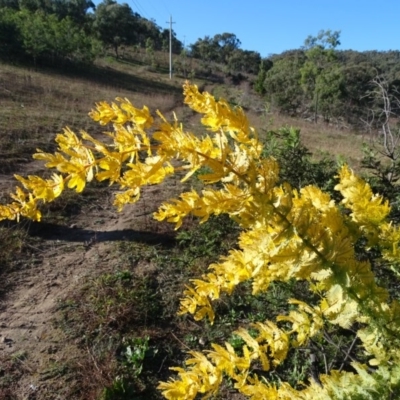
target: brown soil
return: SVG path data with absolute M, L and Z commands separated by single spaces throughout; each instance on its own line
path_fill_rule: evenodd
M 112 254 L 115 250 L 115 241 L 122 240 L 161 243 L 172 239 L 172 227 L 153 220 L 151 214 L 161 202 L 172 196 L 174 185 L 167 184 L 155 187 L 148 187 L 143 190 L 141 201 L 136 205 L 128 206 L 119 214 L 112 205 L 112 191 L 108 191 L 108 198 L 100 204 L 85 207 L 80 214 L 70 219 L 67 226 L 49 222 L 33 223 L 29 229 L 29 236 L 35 239 L 35 244 L 31 246 L 32 254 L 30 261 L 20 261 L 14 271 L 3 277 L 11 288 L 1 300 L 0 311 L 0 359 L 5 363 L 0 368 L 1 377 L 12 373 L 13 381 L 10 388 L 10 397 L 4 394 L 5 398 L 20 399 L 66 399 L 65 394 L 67 383 L 63 381 L 63 374 L 60 369 L 74 361 L 79 363 L 82 350 L 72 342 L 66 345 L 65 333 L 54 324 L 59 312 L 60 304 L 68 300 L 69 295 L 83 284 L 87 277 L 93 277 L 117 267 L 118 259 Z M 15 185 L 9 176 L 3 176 L 2 189 L 6 190 Z

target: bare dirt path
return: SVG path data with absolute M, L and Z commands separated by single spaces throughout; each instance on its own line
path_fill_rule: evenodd
M 143 192 L 141 202 L 135 205 L 127 206 L 121 213 L 117 213 L 111 202 L 111 197 L 100 206 L 88 207 L 80 214 L 70 220 L 67 226 L 43 222 L 34 224 L 30 230 L 32 235 L 37 239 L 37 245 L 30 260 L 22 260 L 17 270 L 6 276 L 12 287 L 0 303 L 0 360 L 10 360 L 8 365 L 0 366 L 0 375 L 8 374 L 13 367 L 17 366 L 18 371 L 13 371 L 13 377 L 19 377 L 12 384 L 12 398 L 23 399 L 63 399 L 63 381 L 57 378 L 63 373 L 59 369 L 77 353 L 82 351 L 70 344 L 66 347 L 63 342 L 64 333 L 54 325 L 60 305 L 68 299 L 68 295 L 82 285 L 87 277 L 93 277 L 116 268 L 119 261 L 115 256 L 115 242 L 121 240 L 134 240 L 155 243 L 164 241 L 171 237 L 165 231 L 170 228 L 158 223 L 152 219 L 152 213 L 173 189 L 173 185 L 163 185 L 159 187 L 147 187 Z M 8 187 L 10 183 L 8 179 L 4 181 Z

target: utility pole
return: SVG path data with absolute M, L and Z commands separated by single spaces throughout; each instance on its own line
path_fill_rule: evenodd
M 176 22 L 173 22 L 172 20 L 172 16 L 170 16 L 170 21 L 168 22 L 170 26 L 169 35 L 169 71 L 170 79 L 172 79 L 172 24 Z

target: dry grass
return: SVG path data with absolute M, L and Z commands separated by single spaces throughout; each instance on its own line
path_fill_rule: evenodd
M 150 106 L 152 110 L 159 109 L 163 112 L 169 112 L 181 97 L 181 82 L 173 81 L 169 82 L 164 76 L 154 83 L 151 76 L 136 78 L 135 69 L 129 73 L 123 63 L 116 63 L 107 68 L 100 65 L 81 73 L 75 72 L 70 72 L 66 75 L 52 71 L 38 71 L 28 68 L 16 68 L 12 66 L 0 64 L 0 97 L 2 104 L 0 115 L 0 155 L 2 160 L 0 170 L 4 172 L 13 172 L 18 169 L 16 165 L 29 161 L 33 152 L 39 147 L 45 150 L 52 150 L 54 137 L 67 125 L 75 130 L 85 129 L 93 133 L 100 131 L 99 125 L 93 123 L 87 115 L 96 102 L 105 100 L 111 102 L 117 97 L 127 97 L 134 105 L 141 107 L 145 104 Z
M 350 130 L 345 130 L 320 122 L 316 124 L 308 121 L 279 114 L 263 114 L 252 112 L 248 113 L 251 124 L 257 128 L 261 135 L 264 130 L 275 130 L 285 126 L 292 126 L 301 129 L 301 139 L 303 143 L 313 154 L 317 160 L 322 156 L 329 156 L 334 159 L 340 158 L 346 161 L 354 170 L 359 170 L 362 157 L 363 157 L 362 148 L 363 143 L 370 139 L 362 133 Z
M 148 105 L 152 111 L 159 109 L 168 116 L 173 109 L 178 109 L 178 115 L 185 119 L 191 113 L 181 109 L 182 102 L 181 87 L 184 79 L 174 77 L 171 81 L 167 73 L 151 72 L 131 62 L 108 59 L 100 60 L 94 69 L 81 72 L 56 73 L 52 71 L 37 71 L 27 68 L 17 68 L 2 64 L 0 68 L 0 97 L 2 101 L 0 124 L 0 153 L 3 161 L 0 169 L 6 171 L 9 164 L 14 165 L 28 160 L 37 147 L 52 149 L 54 135 L 68 125 L 74 130 L 84 129 L 90 131 L 99 131 L 99 126 L 93 123 L 87 115 L 96 102 L 104 100 L 111 102 L 117 97 L 127 97 L 136 106 Z M 341 156 L 356 168 L 362 156 L 361 146 L 365 138 L 358 133 L 341 129 L 321 123 L 315 124 L 303 120 L 277 114 L 271 115 L 251 111 L 262 108 L 262 101 L 256 96 L 250 94 L 248 85 L 232 87 L 225 85 L 213 85 L 211 91 L 218 96 L 223 96 L 249 109 L 248 114 L 253 125 L 260 131 L 287 125 L 295 126 L 301 129 L 303 143 L 317 156 L 321 152 L 330 154 L 334 157 Z M 106 60 L 113 60 L 112 64 Z M 203 86 L 202 81 L 197 82 Z

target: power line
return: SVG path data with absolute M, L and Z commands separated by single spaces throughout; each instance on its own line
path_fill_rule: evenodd
M 169 15 L 171 15 L 171 13 L 163 0 L 161 0 L 161 2 Z
M 163 13 L 160 9 L 160 7 L 156 7 L 153 2 L 148 0 L 148 2 L 151 6 L 156 15 L 161 15 L 161 13 Z M 171 15 L 171 13 L 167 8 L 163 2 L 162 3 L 163 5 L 166 10 L 168 15 Z
M 140 11 L 141 14 L 146 16 L 149 20 L 151 19 L 147 13 L 140 4 L 138 0 L 132 0 L 133 4 L 135 5 L 136 9 Z

